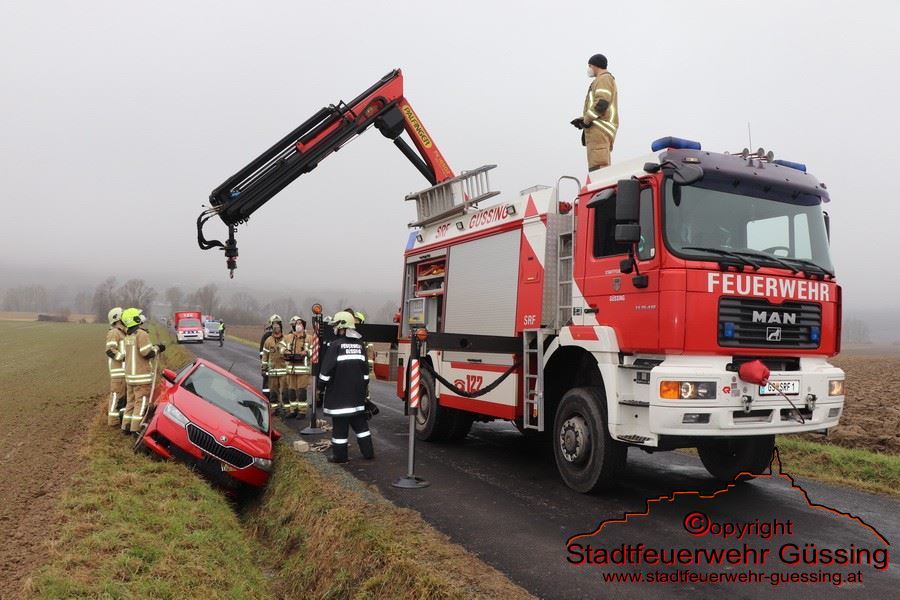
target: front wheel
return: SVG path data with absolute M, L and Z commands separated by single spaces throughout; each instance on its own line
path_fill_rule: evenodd
M 584 387 L 571 389 L 561 399 L 554 421 L 554 454 L 558 470 L 564 482 L 573 490 L 583 493 L 590 493 L 611 485 L 619 472 L 624 469 L 627 456 L 627 446 L 612 439 L 608 432 L 605 405 L 605 394 L 601 388 Z
M 698 447 L 698 453 L 703 465 L 712 476 L 723 482 L 744 481 L 752 479 L 752 475 L 764 473 L 771 461 L 775 442 L 775 436 L 764 436 L 743 437 L 721 440 L 712 440 Z

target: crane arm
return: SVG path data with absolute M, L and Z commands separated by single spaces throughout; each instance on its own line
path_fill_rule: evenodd
M 440 151 L 403 94 L 403 78 L 401 70 L 397 69 L 389 73 L 352 101 L 324 107 L 211 192 L 209 198 L 212 205 L 197 219 L 198 243 L 202 249 L 224 248 L 230 271 L 236 269 L 237 247 L 234 238 L 235 226 L 247 220 L 254 212 L 298 177 L 313 170 L 320 162 L 373 125 L 395 144 L 432 185 L 453 177 L 453 173 Z M 204 239 L 202 230 L 205 223 L 216 214 L 229 228 L 228 242 Z M 415 150 L 400 136 L 404 130 L 412 140 Z

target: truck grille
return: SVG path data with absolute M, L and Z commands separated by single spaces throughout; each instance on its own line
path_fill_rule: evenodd
M 821 305 L 815 303 L 785 302 L 781 304 L 773 304 L 764 299 L 721 297 L 719 301 L 718 330 L 718 342 L 720 346 L 734 347 L 783 348 L 796 348 L 803 349 L 818 348 L 821 340 Z
M 189 439 L 194 444 L 209 454 L 237 468 L 244 468 L 252 464 L 253 460 L 251 456 L 241 451 L 234 448 L 224 446 L 217 442 L 213 436 L 190 422 L 186 427 Z

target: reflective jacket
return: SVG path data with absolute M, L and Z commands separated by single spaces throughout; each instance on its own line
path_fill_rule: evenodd
M 284 358 L 286 363 L 287 374 L 302 375 L 309 375 L 311 372 L 310 361 L 311 343 L 310 339 L 305 332 L 291 332 L 284 336 L 278 346 L 280 352 Z
M 105 349 L 108 360 L 108 367 L 110 378 L 115 379 L 121 379 L 125 377 L 125 360 L 126 356 L 125 343 L 125 332 L 118 326 L 113 326 L 107 332 Z
M 278 348 L 279 343 L 284 339 L 284 336 L 277 337 L 273 334 L 265 340 L 262 351 L 263 355 L 262 359 L 265 366 L 267 366 L 267 374 L 270 376 L 281 376 L 287 374 L 286 364 L 283 356 Z
M 615 139 L 619 123 L 619 119 L 617 103 L 617 89 L 614 77 L 608 72 L 603 72 L 591 82 L 584 102 L 583 121 L 587 128 L 585 132 L 589 144 L 592 138 L 600 137 L 607 140 L 611 146 Z M 602 108 L 605 104 L 604 110 L 598 110 L 598 102 Z M 597 137 L 598 133 L 603 135 Z
M 125 336 L 124 343 L 126 351 L 125 364 L 125 375 L 126 383 L 130 385 L 148 385 L 152 383 L 153 377 L 153 370 L 150 360 L 158 354 L 158 347 L 153 345 L 147 331 L 139 328 L 133 333 Z
M 364 412 L 369 378 L 367 360 L 364 345 L 361 339 L 344 335 L 331 341 L 322 361 L 319 376 L 320 382 L 325 385 L 324 414 L 331 416 L 347 416 Z

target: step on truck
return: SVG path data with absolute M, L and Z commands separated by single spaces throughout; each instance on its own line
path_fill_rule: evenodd
M 212 192 L 212 207 L 197 220 L 201 246 L 224 248 L 229 268 L 236 266 L 235 226 L 279 190 L 384 114 L 396 127 L 379 127 L 383 134 L 408 132 L 420 154 L 404 151 L 433 185 L 407 197 L 417 208 L 405 253 L 398 343 L 401 364 L 408 364 L 412 332 L 427 329 L 415 434 L 425 441 L 463 439 L 474 421 L 510 420 L 526 435 L 548 439 L 562 480 L 575 491 L 590 492 L 611 484 L 625 465 L 628 450 L 658 451 L 695 447 L 709 474 L 725 482 L 767 469 L 777 434 L 825 431 L 837 425 L 844 405 L 844 373 L 827 361 L 840 350 L 841 299 L 829 252 L 829 218 L 822 205 L 830 200 L 827 189 L 799 163 L 775 159 L 771 151 L 710 152 L 694 141 L 671 137 L 654 140 L 649 154 L 592 172 L 584 181 L 564 176 L 552 186 L 534 186 L 509 199 L 490 189 L 492 164 L 457 175 L 450 171 L 431 138 L 401 95 L 385 97 L 384 82 L 397 82 L 397 70 L 351 103 L 328 107 Z M 206 241 L 201 232 L 204 222 L 216 214 L 229 226 L 228 242 Z M 765 380 L 744 375 L 757 365 L 769 372 Z M 563 201 L 560 190 L 574 182 L 574 192 Z M 405 397 L 405 378 L 398 377 L 398 396 Z

